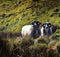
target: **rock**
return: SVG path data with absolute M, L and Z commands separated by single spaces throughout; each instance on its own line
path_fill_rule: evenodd
M 55 9 L 54 12 L 58 12 L 59 10 L 60 9 Z
M 2 14 L 2 18 L 4 18 L 6 15 L 7 14 Z
M 60 46 L 57 46 L 57 49 L 60 54 Z
M 5 8 L 6 4 L 3 4 L 2 7 Z
M 34 2 L 38 2 L 39 4 L 39 0 L 33 0 Z
M 47 42 L 43 39 L 39 40 L 38 39 L 38 43 L 45 43 Z
M 50 17 L 53 17 L 55 15 L 51 14 Z

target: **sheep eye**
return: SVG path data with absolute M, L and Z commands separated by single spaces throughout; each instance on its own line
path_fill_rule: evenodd
M 51 26 L 50 24 L 49 26 Z

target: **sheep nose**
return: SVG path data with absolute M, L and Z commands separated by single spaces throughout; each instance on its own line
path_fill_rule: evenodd
M 37 25 L 35 22 L 34 25 Z
M 46 25 L 45 27 L 47 28 L 49 26 Z

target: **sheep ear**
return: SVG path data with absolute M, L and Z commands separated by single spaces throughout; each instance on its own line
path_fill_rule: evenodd
M 42 24 L 43 28 L 45 24 Z

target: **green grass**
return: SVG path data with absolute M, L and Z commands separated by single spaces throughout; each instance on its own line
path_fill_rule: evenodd
M 56 16 L 56 13 L 55 15 L 51 17 L 50 18 L 51 14 L 53 14 L 55 9 L 58 8 L 59 10 L 59 12 L 57 13 L 60 13 L 60 5 L 59 7 L 60 3 L 59 5 L 60 1 L 59 0 L 55 1 L 56 0 L 50 0 L 52 1 L 47 0 L 48 3 L 46 3 L 45 0 L 42 1 L 42 0 L 39 1 L 39 4 L 38 2 L 34 2 L 31 0 L 27 1 L 29 0 L 18 0 L 18 1 L 16 0 L 10 0 L 12 1 L 8 0 L 0 0 L 0 33 L 3 32 L 10 32 L 14 33 L 16 32 L 20 32 L 23 26 L 27 24 L 32 24 L 30 23 L 34 20 L 37 20 L 42 23 L 46 22 L 50 22 L 54 25 L 59 27 L 59 29 L 57 29 L 55 33 L 49 37 L 43 37 L 43 39 L 41 38 L 33 39 L 32 37 L 30 40 L 29 36 L 27 39 L 27 37 L 23 39 L 21 37 L 17 37 L 9 38 L 10 37 L 6 38 L 2 38 L 2 40 L 4 44 L 5 45 L 1 47 L 4 48 L 1 50 L 5 52 L 4 53 L 7 53 L 7 50 L 9 55 L 13 54 L 12 55 L 12 57 L 17 57 L 17 54 L 14 53 L 15 49 L 18 48 L 20 53 L 22 53 L 22 57 L 26 56 L 29 57 L 31 55 L 31 56 L 32 57 L 34 57 L 35 55 L 32 56 L 31 53 L 32 54 L 36 54 L 36 56 L 37 57 L 40 57 L 38 56 L 43 57 L 49 57 L 49 55 L 52 55 L 54 57 L 60 57 L 59 53 L 55 51 L 58 49 L 56 49 L 58 45 L 60 45 L 60 24 L 59 26 L 60 22 L 60 18 L 58 14 Z M 10 57 L 6 54 L 3 54 L 3 52 L 2 52 L 2 56 L 4 57 L 8 57 L 6 56 Z M 44 3 L 47 5 L 45 6 L 43 6 L 42 8 L 38 8 L 44 4 Z M 38 41 L 41 41 L 42 40 L 46 43 L 40 42 Z M 57 5 L 54 5 L 54 3 L 56 3 L 58 1 Z M 51 6 L 50 9 L 47 7 Z M 19 2 L 20 1 L 21 1 L 20 5 Z M 5 47 L 6 49 L 6 50 L 4 49 Z M 51 54 L 49 53 L 50 51 L 51 53 Z M 53 49 L 54 47 L 55 49 Z M 27 54 L 28 52 L 28 56 Z M 41 55 L 42 54 L 44 55 Z
M 33 21 L 32 20 L 36 19 L 34 20 L 38 20 L 43 23 L 48 21 L 55 25 L 59 26 L 60 27 L 59 23 L 60 25 L 60 16 L 59 18 L 57 14 L 57 16 L 55 15 L 52 17 L 49 16 L 54 12 L 52 11 L 56 8 L 60 9 L 60 6 L 53 8 L 49 10 L 47 10 L 49 9 L 45 7 L 40 9 L 38 7 L 36 8 L 28 8 L 30 7 L 34 4 L 33 3 L 31 4 L 32 1 L 29 1 L 21 2 L 21 4 L 19 4 L 18 5 L 12 2 L 11 4 L 11 1 L 7 2 L 9 1 L 5 2 L 2 2 L 0 5 L 0 16 L 1 14 L 0 18 L 1 22 L 0 20 L 0 28 L 2 25 L 2 29 L 0 31 L 7 32 L 7 31 L 16 32 L 21 31 L 22 26 L 28 24 L 29 24 Z M 4 7 L 6 8 L 2 8 L 3 3 L 5 6 Z M 35 6 L 38 5 L 39 5 L 37 2 Z M 4 18 L 3 16 L 2 18 L 3 14 L 5 14 Z M 13 14 L 10 16 L 8 15 Z M 43 4 L 42 2 L 41 6 Z M 17 5 L 16 7 L 14 6 Z M 39 14 L 38 16 L 36 15 Z M 18 3 L 18 1 L 16 2 Z M 14 2 L 15 2 L 15 1 L 14 0 Z M 24 3 L 24 4 L 23 5 L 23 3 Z M 11 6 L 11 7 L 10 8 L 10 6 Z M 14 7 L 15 7 L 15 8 L 14 9 Z M 26 9 L 27 8 L 29 9 Z M 10 11 L 7 11 L 8 10 Z M 36 13 L 37 12 L 39 13 Z M 4 28 L 4 29 L 3 30 L 3 28 Z

